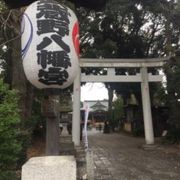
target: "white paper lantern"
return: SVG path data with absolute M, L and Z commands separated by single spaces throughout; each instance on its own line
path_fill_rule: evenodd
M 24 71 L 27 78 L 33 85 L 40 89 L 45 88 L 59 88 L 63 89 L 71 85 L 75 79 L 78 69 L 79 63 L 78 59 L 79 53 L 79 28 L 77 19 L 75 15 L 72 10 L 67 7 L 61 5 L 54 1 L 50 0 L 40 0 L 33 3 L 28 7 L 24 13 L 21 25 L 22 29 L 22 36 L 21 40 L 22 48 L 22 55 Z

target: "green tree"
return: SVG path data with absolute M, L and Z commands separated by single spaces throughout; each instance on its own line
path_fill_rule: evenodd
M 168 11 L 167 15 L 166 13 L 167 18 L 166 27 L 166 33 L 167 37 L 166 50 L 167 54 L 171 55 L 172 57 L 170 60 L 164 67 L 167 79 L 167 85 L 166 89 L 167 93 L 167 105 L 169 108 L 169 116 L 168 120 L 169 128 L 168 138 L 169 138 L 174 142 L 180 141 L 180 120 L 179 122 L 180 116 L 180 111 L 179 113 L 180 105 L 180 43 L 179 45 L 180 37 L 180 20 L 179 22 L 180 14 L 180 1 L 177 1 L 177 5 L 176 3 L 172 11 Z
M 20 118 L 18 106 L 18 99 L 17 92 L 13 90 L 9 90 L 7 84 L 6 86 L 3 82 L 1 78 L 0 81 L 0 179 L 3 180 L 8 180 L 15 179 L 15 175 L 12 174 L 16 172 L 17 166 L 17 162 L 19 158 L 21 150 L 21 141 L 18 139 L 20 131 L 19 125 L 20 121 Z
M 19 138 L 22 142 L 21 156 L 18 162 L 19 166 L 25 162 L 26 158 L 26 154 L 27 148 L 30 142 L 31 132 L 31 128 L 28 123 L 31 117 L 33 97 L 34 95 L 34 90 L 30 83 L 27 80 L 24 73 L 21 56 L 21 52 L 20 39 L 21 39 L 20 32 L 20 24 L 21 16 L 23 12 L 23 9 L 15 9 L 11 10 L 6 7 L 2 2 L 1 4 L 0 15 L 1 31 L 0 29 L 1 45 L 0 47 L 1 51 L 1 59 L 2 69 L 1 76 L 5 82 L 9 84 L 10 89 L 13 89 L 17 90 L 19 99 L 18 100 L 18 105 L 20 117 L 20 122 L 19 126 L 20 130 Z
M 167 78 L 167 104 L 169 108 L 169 119 L 168 117 L 169 131 L 168 138 L 174 142 L 180 141 L 180 110 L 179 112 L 180 106 L 180 56 L 177 57 L 173 58 L 172 58 L 170 62 L 166 64 L 165 69 L 166 74 Z
M 113 110 L 112 114 L 115 127 L 117 127 L 121 125 L 124 114 L 124 109 L 123 100 L 121 96 L 119 94 L 117 98 L 114 102 L 113 100 L 113 107 L 112 112 Z

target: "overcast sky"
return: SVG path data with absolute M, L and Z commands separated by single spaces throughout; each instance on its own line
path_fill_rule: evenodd
M 88 100 L 99 100 L 108 99 L 108 92 L 103 83 L 87 83 L 81 87 L 81 101 Z

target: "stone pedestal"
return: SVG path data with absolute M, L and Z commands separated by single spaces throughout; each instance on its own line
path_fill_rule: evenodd
M 68 135 L 66 136 L 60 136 L 60 149 L 59 154 L 62 155 L 72 155 L 70 156 L 74 155 L 74 157 L 76 153 L 75 152 L 75 147 L 73 142 L 72 141 L 72 136 Z
M 25 163 L 22 168 L 22 176 L 21 180 L 76 180 L 76 162 L 74 156 L 48 156 L 44 157 L 38 157 L 32 158 Z

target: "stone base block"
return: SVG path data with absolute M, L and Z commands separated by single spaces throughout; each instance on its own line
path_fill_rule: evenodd
M 155 144 L 145 144 L 141 147 L 145 150 L 147 150 L 152 151 L 157 149 L 159 147 Z
M 36 157 L 32 158 L 25 163 L 22 168 L 22 176 L 21 180 L 76 180 L 76 161 L 74 157 L 75 156 L 47 156 L 45 157 Z

